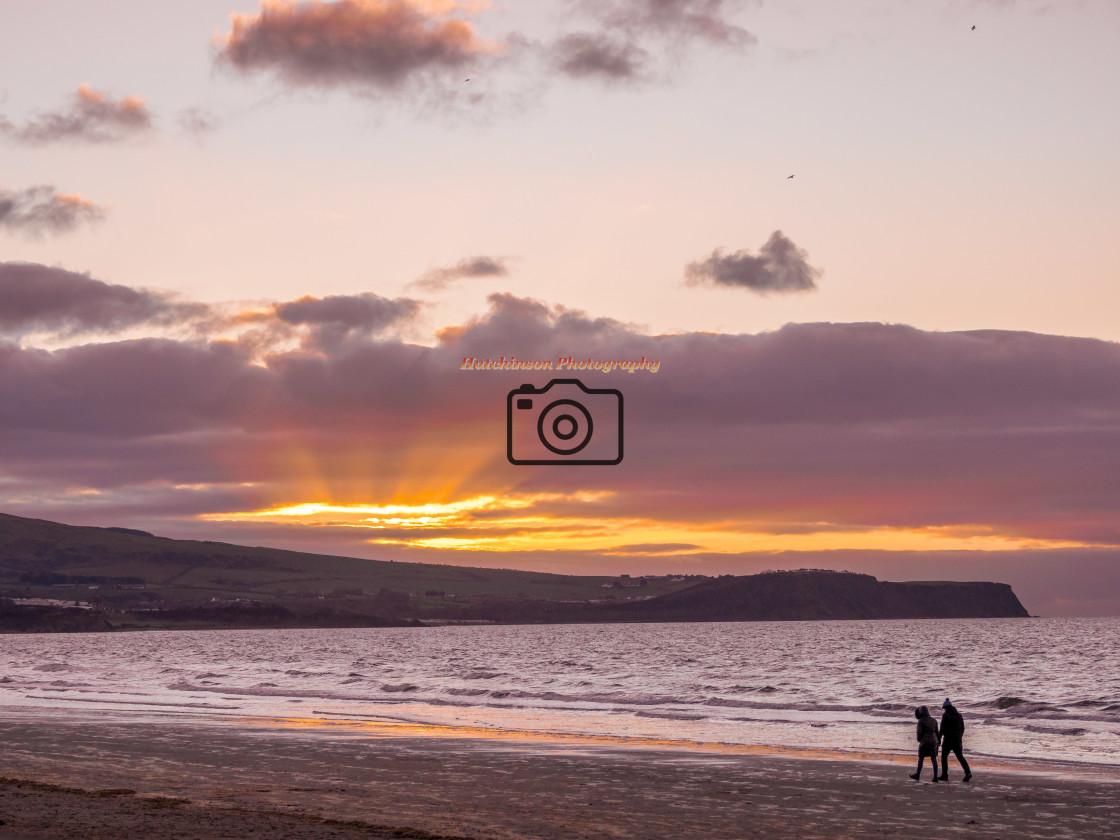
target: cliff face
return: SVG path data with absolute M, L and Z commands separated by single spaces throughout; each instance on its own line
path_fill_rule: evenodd
M 989 582 L 881 582 L 869 575 L 824 571 L 768 572 L 752 576 L 716 578 L 675 593 L 646 601 L 611 608 L 610 612 L 641 621 L 698 621 L 977 618 L 1029 617 L 1009 585 Z
M 897 583 L 881 582 L 881 586 L 890 605 L 895 609 L 909 608 L 912 615 L 925 611 L 930 611 L 929 617 L 960 618 L 1004 617 L 1030 617 L 1028 613 L 1014 593 L 1010 585 L 992 582 L 923 582 Z

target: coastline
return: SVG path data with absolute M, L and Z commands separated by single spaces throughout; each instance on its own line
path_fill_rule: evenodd
M 1013 770 L 970 755 L 976 778 L 965 786 L 953 760 L 950 784 L 909 781 L 912 760 L 887 756 L 831 757 L 594 742 L 590 740 L 476 737 L 347 726 L 311 732 L 294 720 L 202 726 L 195 721 L 133 722 L 4 716 L 0 728 L 6 747 L 0 765 L 0 839 L 59 836 L 178 838 L 261 837 L 455 837 L 562 840 L 590 837 L 702 840 L 749 837 L 862 838 L 911 835 L 923 831 L 969 838 L 1111 837 L 1120 818 L 1119 778 L 1070 778 Z

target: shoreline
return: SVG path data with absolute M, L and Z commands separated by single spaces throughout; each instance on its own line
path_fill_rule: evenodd
M 801 747 L 767 744 L 742 744 L 647 738 L 631 736 L 507 729 L 502 728 L 371 719 L 313 709 L 311 714 L 324 717 L 280 717 L 232 716 L 233 724 L 266 729 L 297 728 L 303 732 L 346 734 L 371 738 L 438 738 L 474 741 L 479 744 L 522 746 L 531 750 L 536 745 L 551 744 L 590 749 L 604 748 L 638 752 L 677 751 L 713 756 L 754 756 L 791 760 L 881 763 L 908 767 L 916 763 L 916 747 L 913 754 L 876 750 L 840 750 L 821 747 Z M 1120 764 L 1102 764 L 1061 760 L 1026 760 L 969 751 L 965 755 L 973 766 L 978 762 L 989 770 L 1058 779 L 1120 784 Z
M 916 761 L 900 757 L 818 757 L 579 742 L 393 734 L 355 734 L 353 728 L 329 733 L 239 724 L 203 726 L 178 722 L 152 723 L 0 719 L 6 748 L 0 761 L 0 776 L 34 783 L 0 782 L 0 836 L 36 840 L 65 833 L 95 840 L 127 836 L 195 838 L 382 837 L 390 836 L 565 840 L 589 837 L 680 840 L 733 840 L 744 837 L 823 839 L 905 836 L 926 831 L 948 836 L 992 839 L 1074 837 L 1084 840 L 1111 837 L 1120 821 L 1120 803 L 1115 780 L 1061 778 L 1002 768 L 972 755 L 974 780 L 962 785 L 955 761 L 950 763 L 950 784 L 907 779 Z
M 705 741 L 626 735 L 417 721 L 383 715 L 368 715 L 311 709 L 308 715 L 266 715 L 217 710 L 224 708 L 213 704 L 150 703 L 159 717 L 138 718 L 133 709 L 123 713 L 109 709 L 81 709 L 85 727 L 193 727 L 200 730 L 286 733 L 311 739 L 347 738 L 385 740 L 440 740 L 471 743 L 473 749 L 528 750 L 561 748 L 570 751 L 614 750 L 619 753 L 672 752 L 717 758 L 729 756 L 755 756 L 780 760 L 866 762 L 906 767 L 916 764 L 916 750 L 903 752 L 880 748 L 838 749 L 821 746 Z M 1029 759 L 986 753 L 966 748 L 965 756 L 973 766 L 979 764 L 992 771 L 1054 779 L 1120 784 L 1120 763 L 1101 763 L 1063 759 Z M 54 714 L 13 712 L 17 707 L 0 706 L 0 733 L 6 724 L 56 726 Z M 205 717 L 192 714 L 195 708 L 207 711 Z M 44 696 L 42 700 L 63 699 L 72 702 L 79 698 L 56 698 Z M 110 702 L 99 698 L 90 703 Z

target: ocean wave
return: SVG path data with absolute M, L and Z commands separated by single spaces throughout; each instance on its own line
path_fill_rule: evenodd
M 1034 725 L 1025 725 L 1025 731 L 1041 734 L 1048 734 L 1077 736 L 1086 734 L 1088 730 L 1078 727 L 1069 727 L 1065 728 L 1059 727 L 1050 727 Z
M 971 708 L 983 708 L 994 709 L 1005 712 L 1008 716 L 1026 716 L 1039 715 L 1044 713 L 1053 714 L 1069 714 L 1060 706 L 1045 702 L 1030 700 L 1016 696 L 1001 696 L 985 703 L 976 704 Z
M 281 697 L 326 699 L 343 701 L 376 702 L 386 703 L 391 701 L 366 694 L 351 694 L 326 690 L 290 689 L 279 687 L 272 687 L 262 684 L 247 687 L 207 685 L 181 680 L 167 684 L 167 690 L 183 692 L 205 692 L 248 697 Z
M 532 692 L 516 690 L 500 693 L 504 696 L 519 699 L 536 699 L 551 702 L 569 702 L 629 706 L 634 705 L 645 706 L 689 704 L 689 700 L 677 697 L 652 694 L 616 692 L 591 692 L 584 694 L 570 694 L 555 692 Z M 491 696 L 497 697 L 500 692 L 491 692 Z
M 179 708 L 215 710 L 238 710 L 239 706 L 224 706 L 207 703 L 186 703 L 139 699 L 122 700 L 103 698 L 85 698 L 71 697 L 63 698 L 55 696 L 45 697 L 34 695 L 26 695 L 32 699 L 46 699 L 54 701 L 79 702 L 128 706 L 145 706 Z
M 913 706 L 905 703 L 883 702 L 860 704 L 797 702 L 779 702 L 721 697 L 693 697 L 670 695 L 617 692 L 570 692 L 536 691 L 521 689 L 500 689 L 446 688 L 441 693 L 449 696 L 503 701 L 502 706 L 533 708 L 539 704 L 548 704 L 546 708 L 555 709 L 557 704 L 590 704 L 624 709 L 628 707 L 668 707 L 673 714 L 682 713 L 679 707 L 706 708 L 797 711 L 810 713 L 826 712 L 909 719 Z M 587 708 L 580 705 L 571 705 L 572 710 Z
M 713 684 L 700 685 L 700 691 L 711 692 L 717 692 L 730 694 L 745 693 L 770 693 L 777 690 L 774 686 L 766 685 L 759 686 L 755 685 L 748 685 L 734 684 L 730 686 L 724 686 Z M 790 691 L 796 692 L 800 689 L 790 689 Z
M 704 715 L 691 714 L 683 713 L 659 712 L 654 712 L 646 710 L 640 710 L 634 713 L 637 717 L 684 721 L 695 721 L 709 719 Z
M 701 705 L 715 707 L 738 708 L 758 710 L 777 710 L 811 712 L 833 712 L 892 717 L 898 717 L 902 711 L 911 712 L 913 706 L 908 704 L 888 703 L 852 704 L 798 702 L 771 702 L 717 698 L 706 699 Z

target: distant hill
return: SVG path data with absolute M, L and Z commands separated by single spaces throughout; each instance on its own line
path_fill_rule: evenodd
M 398 563 L 211 542 L 166 539 L 133 529 L 76 526 L 0 514 L 0 598 L 13 599 L 0 610 L 0 631 L 228 627 L 395 626 L 431 622 L 555 623 L 1027 617 L 1027 613 L 1008 584 L 979 582 L 881 582 L 868 575 L 826 571 L 770 572 L 758 575 L 711 578 L 700 576 L 580 576 L 414 563 Z M 62 607 L 77 602 L 88 608 L 81 617 Z M 27 599 L 38 599 L 40 606 L 22 605 Z
M 571 603 L 495 600 L 474 606 L 469 617 L 507 623 L 705 622 L 736 621 L 1001 618 L 1030 617 L 1008 584 L 983 582 L 881 582 L 870 575 L 822 570 L 774 571 L 748 576 L 725 576 L 706 580 L 676 592 L 641 600 Z
M 370 626 L 416 619 L 471 620 L 475 608 L 496 600 L 538 603 L 571 601 L 616 600 L 669 593 L 705 578 L 701 576 L 663 576 L 637 580 L 622 576 L 577 576 L 503 569 L 382 561 L 204 541 L 169 539 L 131 528 L 76 526 L 0 513 L 0 598 L 82 602 L 109 614 L 130 614 L 111 622 L 133 626 L 163 626 L 172 619 L 196 626 L 231 626 L 242 620 L 246 626 L 260 626 L 271 616 L 278 626 L 347 626 Z M 280 605 L 292 614 L 261 609 L 262 605 Z M 190 620 L 180 610 L 205 610 Z M 14 615 L 0 626 L 22 626 Z
M 672 621 L 695 621 L 701 614 L 707 621 L 727 621 L 960 618 L 997 618 L 1030 616 L 1008 584 L 987 582 L 882 582 L 869 575 L 844 572 L 810 571 L 771 572 L 749 576 L 715 578 L 648 601 L 608 608 L 613 614 L 641 616 L 641 620 Z

